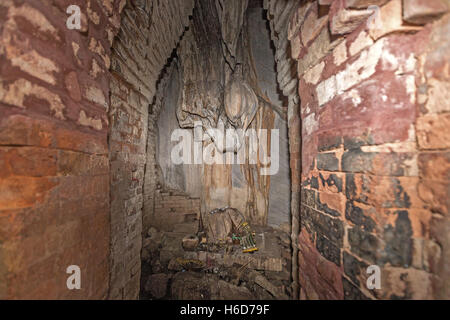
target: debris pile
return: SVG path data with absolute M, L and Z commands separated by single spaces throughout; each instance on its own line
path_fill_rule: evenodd
M 157 230 L 154 226 L 150 228 L 143 242 L 142 256 L 141 299 L 289 299 L 291 287 L 290 268 L 291 263 L 290 238 L 285 231 L 269 227 L 250 226 L 241 213 L 233 208 L 226 207 L 213 210 L 200 228 L 200 220 L 182 222 L 173 226 L 172 231 Z

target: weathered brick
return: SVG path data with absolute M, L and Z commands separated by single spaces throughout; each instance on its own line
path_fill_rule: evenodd
M 67 151 L 59 151 L 58 156 L 58 170 L 61 175 L 101 175 L 109 173 L 109 168 L 108 159 L 104 156 L 100 156 L 88 155 L 83 153 Z
M 313 212 L 311 208 L 307 206 L 301 205 L 300 216 L 301 217 L 300 221 L 302 228 L 305 228 L 308 233 L 313 233 L 315 226 L 314 228 Z
M 346 205 L 345 214 L 346 219 L 352 222 L 357 226 L 361 228 L 366 231 L 370 232 L 374 231 L 375 223 L 372 218 L 364 214 L 364 210 L 352 201 L 347 201 Z
M 320 186 L 317 187 L 321 191 L 325 191 L 330 192 L 339 193 L 343 191 L 343 183 L 345 176 L 341 173 L 337 173 L 319 172 Z
M 448 2 L 443 0 L 433 0 L 429 1 L 419 0 L 409 0 L 407 1 L 403 1 L 403 19 L 410 23 L 419 24 L 423 24 L 431 22 L 449 10 Z
M 373 140 L 372 136 L 368 135 L 360 135 L 358 136 L 345 136 L 343 140 L 344 145 L 344 149 L 356 149 L 360 147 L 365 145 L 369 145 L 373 144 Z
M 417 185 L 418 181 L 417 177 L 389 177 L 383 176 L 379 177 L 370 175 L 358 174 L 346 174 L 346 195 L 349 200 L 354 200 L 377 207 L 388 208 L 400 208 L 419 207 L 421 206 L 421 202 L 417 195 L 417 191 L 415 187 Z
M 370 172 L 372 169 L 372 161 L 375 154 L 371 153 L 365 153 L 358 149 L 352 149 L 343 153 L 342 160 L 342 170 L 346 172 Z
M 314 229 L 320 234 L 325 236 L 332 241 L 334 245 L 338 247 L 342 247 L 344 234 L 344 228 L 342 220 L 338 219 L 339 218 L 334 218 L 315 210 L 311 210 L 312 220 L 314 224 Z
M 365 260 L 372 263 L 377 263 L 380 254 L 379 252 L 381 244 L 380 240 L 372 234 L 361 229 L 357 227 L 353 227 L 348 229 L 348 241 L 350 245 L 351 252 Z
M 438 152 L 434 153 L 428 152 L 430 153 L 420 153 L 418 157 L 419 169 L 421 171 L 421 175 L 427 179 L 439 181 L 446 181 L 450 180 L 450 152 Z
M 343 215 L 344 210 L 345 196 L 341 194 L 323 192 L 319 192 L 317 199 L 317 206 L 316 204 L 317 209 L 326 213 L 333 216 L 338 217 Z
M 412 231 L 411 222 L 408 215 L 408 211 L 400 210 L 395 212 L 397 218 L 395 222 L 395 226 L 386 226 L 384 231 L 385 247 L 381 254 L 380 259 L 381 264 L 388 263 L 392 266 L 404 267 L 406 268 L 411 266 L 412 258 Z
M 383 36 L 390 33 L 395 32 L 404 31 L 402 32 L 413 31 L 418 31 L 421 29 L 415 26 L 407 25 L 403 25 L 402 8 L 402 0 L 391 0 L 386 3 L 386 5 L 382 6 L 379 11 L 377 20 L 377 27 L 371 28 L 369 29 L 369 33 L 373 39 L 378 39 Z
M 360 289 L 356 287 L 349 281 L 344 277 L 343 276 L 342 281 L 344 288 L 344 299 L 349 300 L 369 300 L 369 298 L 362 293 Z
M 343 253 L 343 259 L 344 271 L 347 276 L 357 285 L 365 285 L 366 281 L 367 274 L 366 272 L 368 265 L 362 261 L 359 260 L 352 255 L 345 251 Z
M 349 33 L 353 31 L 367 19 L 372 13 L 370 10 L 355 10 L 340 8 L 335 14 L 332 18 L 331 21 L 330 27 L 332 34 L 338 34 L 340 35 Z
M 316 192 L 313 190 L 302 188 L 301 194 L 302 204 L 304 204 L 309 206 L 312 208 L 316 207 L 315 206 L 315 196 Z
M 346 5 L 347 7 L 358 8 L 366 8 L 370 6 L 370 5 L 374 5 L 381 6 L 385 4 L 389 0 L 346 0 Z
M 445 215 L 449 215 L 449 209 L 448 201 L 450 193 L 450 189 L 448 186 L 448 182 L 428 180 L 421 180 L 418 185 L 418 195 L 430 209 L 441 214 Z
M 331 132 L 329 133 L 320 133 L 318 137 L 318 151 L 327 151 L 329 150 L 338 148 L 342 143 L 342 137 L 340 136 L 334 136 Z
M 338 171 L 339 169 L 339 161 L 335 153 L 319 153 L 317 156 L 317 169 L 321 170 L 332 171 Z
M 57 185 L 56 178 L 42 177 L 37 178 L 31 177 L 10 177 L 6 179 L 1 179 L 0 188 L 0 192 L 2 196 L 0 199 L 0 210 L 7 209 L 22 208 L 31 207 L 43 203 L 46 198 L 50 196 L 50 191 Z
M 318 9 L 317 4 L 314 4 L 312 9 L 308 12 L 301 28 L 301 37 L 303 45 L 307 46 L 319 33 L 328 23 L 328 16 L 323 16 L 319 18 L 318 15 Z
M 417 122 L 417 134 L 419 146 L 424 149 L 435 149 L 450 148 L 450 130 L 446 130 L 450 125 L 450 113 L 446 113 L 444 114 L 430 114 L 420 117 Z
M 317 235 L 316 243 L 316 247 L 317 249 L 323 257 L 339 266 L 341 265 L 340 260 L 340 250 L 333 242 L 329 240 L 324 236 L 320 234 Z
M 52 176 L 56 176 L 56 166 L 57 152 L 54 150 L 42 148 L 26 147 L 0 147 L 0 177 L 5 177 L 9 175 L 37 177 Z

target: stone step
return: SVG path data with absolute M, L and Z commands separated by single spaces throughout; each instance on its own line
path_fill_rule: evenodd
M 198 222 L 197 213 L 189 212 L 161 212 L 157 211 L 154 218 L 150 222 L 150 226 L 155 227 L 157 230 L 169 232 L 174 230 L 175 225 L 194 222 Z
M 230 268 L 234 264 L 247 265 L 247 268 L 251 269 L 260 270 L 281 272 L 283 269 L 283 259 L 280 257 L 269 257 L 263 254 L 260 255 L 241 253 L 230 255 L 219 253 L 215 253 L 203 251 L 196 252 L 185 252 L 184 254 L 185 258 L 190 259 L 196 259 L 201 261 L 205 263 L 211 262 L 216 265 L 223 265 Z
M 178 232 L 188 234 L 195 234 L 199 231 L 198 230 L 199 225 L 197 220 L 194 220 L 196 221 L 181 223 L 175 224 L 173 228 L 173 232 Z

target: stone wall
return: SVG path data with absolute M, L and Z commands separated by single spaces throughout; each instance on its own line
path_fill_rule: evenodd
M 299 272 L 302 297 L 310 299 L 398 299 L 449 298 L 449 219 L 448 215 L 449 169 L 448 137 L 449 41 L 448 34 L 450 23 L 446 1 L 304 1 L 291 18 L 289 30 L 293 58 L 298 60 L 299 93 L 301 102 L 300 114 L 302 122 L 301 231 L 299 237 Z M 378 265 L 381 269 L 381 290 L 368 290 L 366 286 L 368 265 Z M 369 4 L 380 6 L 367 8 Z

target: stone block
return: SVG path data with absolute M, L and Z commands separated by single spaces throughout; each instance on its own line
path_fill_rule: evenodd
M 450 81 L 440 81 L 436 79 L 433 78 L 429 79 L 427 84 L 428 86 L 428 93 L 426 102 L 425 107 L 430 113 L 435 113 L 450 112 Z
M 189 251 L 194 251 L 198 245 L 199 244 L 199 240 L 197 236 L 193 235 L 186 235 L 182 240 L 182 245 L 184 250 Z
M 341 8 L 337 12 L 331 19 L 330 28 L 332 34 L 338 35 L 342 35 L 350 33 L 358 28 L 361 24 L 365 22 L 369 16 L 374 13 L 370 10 L 354 10 Z
M 291 40 L 298 32 L 304 20 L 305 16 L 306 13 L 313 3 L 311 2 L 307 2 L 302 5 L 298 7 L 298 8 L 294 13 L 292 17 L 288 26 L 288 39 Z
M 390 0 L 386 5 L 382 6 L 378 13 L 373 21 L 373 26 L 369 30 L 369 34 L 374 41 L 385 35 L 389 33 L 396 32 L 407 32 L 418 31 L 422 29 L 420 27 L 404 25 L 403 23 L 402 8 L 402 0 Z
M 159 299 L 163 298 L 166 295 L 167 291 L 168 279 L 169 281 L 168 275 L 163 273 L 158 273 L 160 274 L 152 274 L 148 279 L 145 285 L 145 290 L 151 294 L 153 298 Z

